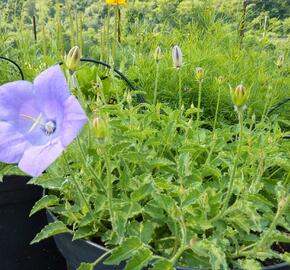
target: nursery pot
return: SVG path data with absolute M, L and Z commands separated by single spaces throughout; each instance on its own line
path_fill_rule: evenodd
M 52 240 L 45 241 L 39 244 L 30 245 L 31 241 L 35 236 L 47 223 L 46 217 L 44 213 L 36 214 L 29 218 L 29 213 L 35 202 L 41 198 L 42 194 L 42 188 L 26 184 L 29 178 L 22 176 L 8 176 L 4 178 L 4 182 L 0 183 L 0 247 L 0 252 L 1 270 L 34 270 L 37 264 L 37 269 L 46 270 L 64 269 L 65 262 L 58 252 L 54 243 Z
M 82 262 L 93 262 L 101 256 L 108 250 L 104 247 L 90 241 L 78 240 L 72 241 L 73 237 L 71 233 L 64 233 L 53 236 L 59 250 L 64 257 L 67 263 L 67 270 L 76 270 L 81 263 Z M 125 265 L 126 264 L 121 264 L 118 266 L 105 265 L 101 262 L 93 268 L 96 270 L 123 270 Z M 263 270 L 290 270 L 290 265 L 287 263 L 281 263 L 272 266 L 268 266 L 263 268 Z M 49 222 L 53 222 L 58 219 L 47 209 L 47 217 Z M 176 270 L 203 270 L 205 269 L 191 268 L 177 267 Z

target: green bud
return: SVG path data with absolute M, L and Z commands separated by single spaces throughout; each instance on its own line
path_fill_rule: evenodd
M 98 140 L 104 140 L 108 135 L 108 127 L 106 119 L 102 117 L 94 117 L 92 125 L 93 125 L 93 129 L 95 136 L 97 139 Z
M 235 88 L 236 89 L 231 90 L 231 92 L 232 100 L 234 104 L 238 109 L 243 107 L 246 103 L 249 97 L 249 92 L 242 83 Z
M 284 60 L 284 55 L 281 55 L 277 58 L 276 65 L 279 69 L 283 66 L 284 62 L 285 58 Z
M 154 56 L 154 60 L 158 63 L 161 59 L 161 48 L 158 46 L 155 51 Z
M 77 68 L 80 62 L 81 54 L 80 50 L 78 46 L 74 46 L 69 52 L 65 59 L 65 63 L 67 68 L 71 71 L 75 71 Z
M 239 109 L 244 107 L 249 97 L 249 93 L 246 88 L 243 84 L 241 84 L 236 87 L 236 88 L 231 91 L 232 96 L 232 100 L 237 109 Z
M 225 78 L 223 76 L 219 76 L 217 79 L 218 86 L 219 84 L 220 86 L 224 84 L 225 82 Z
M 204 78 L 205 72 L 203 68 L 199 67 L 198 66 L 195 70 L 195 76 L 198 81 L 202 81 Z

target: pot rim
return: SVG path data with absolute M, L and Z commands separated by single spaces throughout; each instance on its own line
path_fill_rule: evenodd
M 81 241 L 86 243 L 87 244 L 91 246 L 99 249 L 106 252 L 110 250 L 106 248 L 105 247 L 95 243 L 89 240 L 79 239 L 76 241 Z M 286 262 L 282 262 L 284 263 L 281 263 L 269 266 L 265 266 L 261 269 L 264 270 L 274 270 L 278 268 L 283 267 L 289 266 L 290 265 Z M 46 209 L 47 213 L 51 216 L 54 221 L 56 221 L 58 220 L 56 216 L 47 208 Z M 175 266 L 179 268 L 179 270 L 193 270 L 198 268 L 187 268 L 179 266 Z M 72 235 L 72 233 L 69 232 L 67 233 Z M 43 194 L 45 194 L 45 190 L 44 189 Z

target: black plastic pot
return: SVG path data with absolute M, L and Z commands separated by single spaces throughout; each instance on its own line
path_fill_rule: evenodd
M 38 187 L 26 184 L 29 178 L 21 176 L 8 176 L 4 178 L 4 182 L 0 184 L 0 263 L 1 261 L 0 270 L 61 270 L 65 269 L 65 262 L 55 246 L 54 240 L 50 239 L 39 244 L 30 245 L 31 241 L 35 236 L 47 223 L 45 213 L 36 214 L 29 218 L 30 211 L 35 202 L 41 198 L 42 194 L 42 189 Z
M 81 263 L 82 262 L 93 262 L 101 256 L 108 250 L 104 247 L 90 241 L 80 240 L 72 241 L 73 236 L 69 233 L 64 233 L 53 236 L 59 250 L 64 257 L 67 263 L 67 270 L 76 270 Z M 120 264 L 119 266 L 112 266 L 104 265 L 102 262 L 95 266 L 94 270 L 124 270 L 124 264 Z M 264 266 L 263 270 L 290 270 L 290 265 L 287 263 L 283 263 L 271 266 L 265 267 Z M 49 222 L 53 222 L 57 220 L 55 216 L 47 209 L 47 217 Z M 176 270 L 200 270 L 202 269 L 192 268 L 177 267 Z

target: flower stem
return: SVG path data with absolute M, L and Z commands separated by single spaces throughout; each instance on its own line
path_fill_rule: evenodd
M 225 210 L 228 206 L 229 201 L 233 191 L 234 181 L 236 173 L 238 162 L 240 155 L 242 143 L 243 133 L 243 110 L 241 109 L 238 110 L 239 120 L 240 130 L 239 139 L 239 143 L 237 152 L 235 158 L 232 172 L 230 178 L 228 191 L 226 196 L 224 204 L 221 212 L 224 212 Z
M 114 230 L 115 224 L 114 212 L 113 207 L 113 190 L 111 173 L 110 159 L 109 161 L 106 151 L 105 153 L 105 149 L 103 149 L 103 151 L 105 162 L 106 169 L 107 175 L 106 179 L 107 181 L 107 189 L 106 187 L 107 196 L 108 200 L 110 217 L 113 230 Z
M 106 189 L 104 185 L 95 172 L 92 167 L 88 164 L 87 165 L 85 152 L 80 141 L 79 137 L 77 137 L 76 140 L 78 144 L 82 157 L 84 165 L 84 168 L 88 168 L 89 171 L 93 177 L 96 181 L 98 185 L 101 190 L 105 191 Z
M 281 204 L 279 203 L 277 211 L 273 220 L 268 230 L 263 234 L 262 235 L 259 241 L 245 248 L 248 248 L 252 247 L 254 248 L 248 251 L 238 253 L 238 257 L 250 256 L 252 254 L 257 254 L 258 251 L 259 253 L 259 249 L 264 247 L 266 245 L 265 244 L 271 236 L 276 227 L 281 219 L 281 217 L 285 212 L 288 206 L 289 206 L 289 201 L 290 197 L 289 195 L 283 200 L 285 201 Z
M 240 159 L 241 150 L 243 135 L 243 109 L 239 108 L 238 110 L 239 122 L 240 129 L 239 136 L 239 143 L 236 155 L 235 156 L 234 162 L 232 170 L 230 177 L 229 184 L 226 196 L 224 200 L 222 209 L 221 210 L 218 215 L 217 215 L 210 221 L 214 221 L 223 216 L 228 206 L 233 190 L 235 177 L 238 163 L 239 157 Z
M 200 142 L 199 126 L 200 124 L 200 114 L 201 102 L 202 86 L 202 80 L 200 80 L 198 81 L 199 87 L 198 102 L 197 118 L 196 123 L 197 128 L 198 142 Z
M 178 69 L 179 83 L 179 108 L 181 111 L 182 103 L 182 80 L 181 73 L 181 69 Z
M 159 63 L 156 63 L 156 74 L 155 81 L 154 96 L 154 100 L 153 102 L 155 106 L 157 102 L 157 93 L 158 87 L 159 71 Z
M 218 92 L 218 96 L 216 108 L 214 122 L 213 128 L 214 130 L 216 129 L 216 125 L 218 116 L 219 107 L 220 103 L 221 91 L 221 87 L 219 86 Z
M 181 233 L 182 235 L 181 244 L 179 248 L 175 254 L 170 260 L 173 263 L 171 264 L 175 264 L 184 251 L 187 249 L 186 240 L 187 239 L 186 232 L 186 227 L 184 222 L 183 217 L 182 217 L 179 223 L 180 225 Z
M 75 178 L 74 174 L 71 171 L 70 174 L 71 172 L 71 177 L 76 188 L 79 194 L 87 208 L 87 209 L 89 212 L 92 218 L 94 218 L 94 215 L 92 210 L 88 202 L 87 201 L 85 196 L 78 182 Z M 63 155 L 66 163 L 67 163 L 67 168 L 71 169 L 70 168 L 70 166 L 67 159 L 65 155 Z

